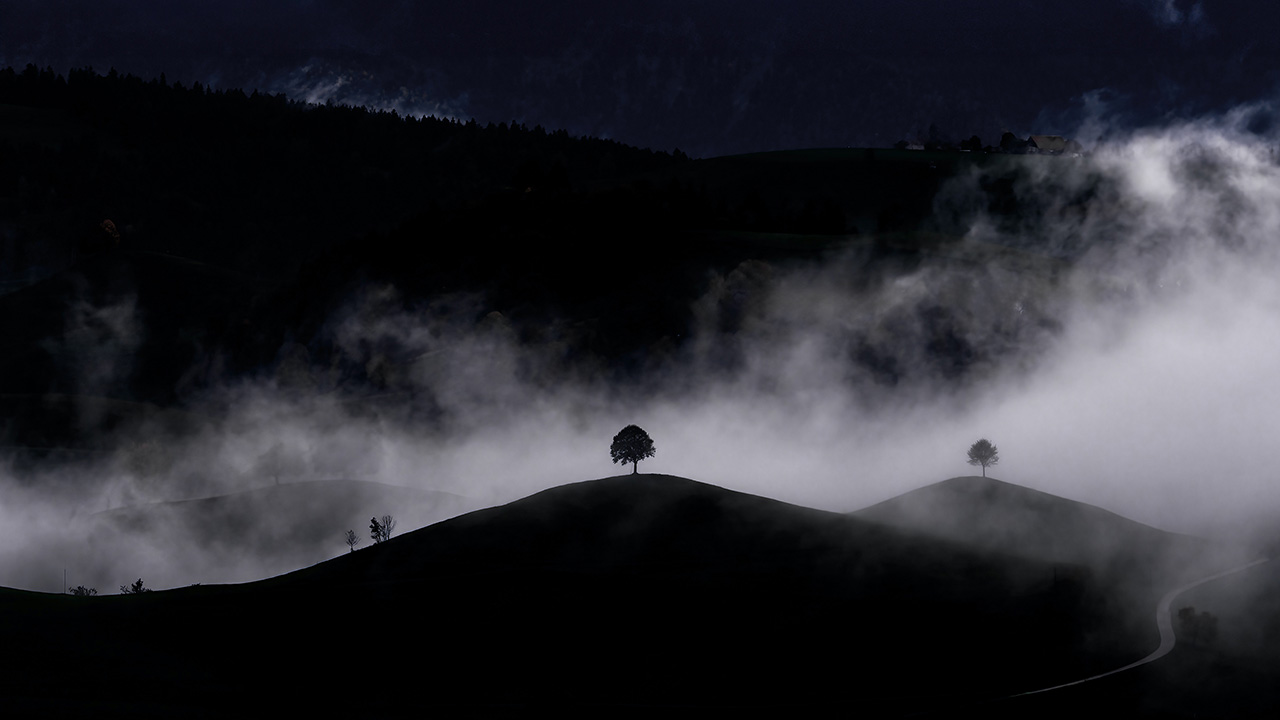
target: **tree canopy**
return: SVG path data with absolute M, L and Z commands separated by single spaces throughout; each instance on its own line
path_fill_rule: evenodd
M 654 442 L 644 430 L 635 425 L 627 425 L 613 439 L 610 452 L 614 463 L 631 463 L 633 467 L 633 474 L 638 473 L 637 465 L 639 461 L 654 456 L 656 452 Z
M 975 442 L 970 448 L 968 452 L 968 463 L 971 465 L 980 465 L 983 470 L 983 477 L 985 477 L 985 471 L 987 467 L 996 465 L 999 460 L 998 450 L 996 446 L 986 439 L 982 438 Z

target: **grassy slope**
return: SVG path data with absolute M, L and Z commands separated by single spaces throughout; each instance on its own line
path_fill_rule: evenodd
M 969 549 L 832 513 L 811 510 L 668 476 L 640 475 L 563 486 L 505 506 L 471 513 L 296 573 L 249 585 L 187 588 L 135 597 L 74 598 L 5 591 L 0 596 L 6 618 L 3 642 L 30 650 L 4 660 L 0 692 L 41 710 L 50 696 L 91 707 L 107 698 L 227 711 L 264 692 L 258 706 L 354 711 L 375 705 L 392 710 L 456 704 L 579 705 L 842 705 L 894 714 L 1069 676 L 1090 662 L 1076 654 L 1080 634 L 1104 621 L 1083 605 L 1096 588 L 1055 579 L 1051 565 Z

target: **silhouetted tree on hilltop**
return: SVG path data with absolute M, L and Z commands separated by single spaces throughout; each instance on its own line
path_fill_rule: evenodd
M 654 442 L 644 430 L 635 425 L 627 425 L 613 439 L 611 450 L 611 456 L 614 463 L 625 463 L 629 462 L 633 464 L 633 475 L 638 473 L 637 465 L 639 461 L 654 456 L 656 452 Z
M 983 477 L 985 477 L 985 471 L 987 467 L 996 465 L 999 461 L 998 450 L 996 446 L 984 438 L 977 441 L 972 445 L 968 452 L 968 463 L 971 465 L 980 465 L 982 468 Z
M 345 542 L 349 547 L 351 552 L 354 552 L 355 546 L 359 544 L 361 540 L 360 536 L 353 530 L 348 530 L 345 535 Z

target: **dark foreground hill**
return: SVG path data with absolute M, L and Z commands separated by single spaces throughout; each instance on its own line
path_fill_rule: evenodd
M 134 596 L 79 598 L 10 591 L 0 593 L 4 647 L 22 649 L 0 660 L 0 695 L 25 712 L 109 711 L 158 716 L 281 712 L 396 716 L 444 706 L 520 709 L 538 707 L 689 709 L 698 714 L 752 707 L 834 707 L 881 716 L 944 708 L 1077 676 L 1117 661 L 1085 640 L 1118 624 L 1100 601 L 1109 591 L 1086 574 L 1057 573 L 1053 564 L 982 551 L 845 516 L 800 507 L 669 476 L 641 474 L 558 487 L 505 506 L 474 512 L 289 575 L 246 585 L 193 587 Z M 1121 648 L 1123 660 L 1142 654 L 1141 648 Z

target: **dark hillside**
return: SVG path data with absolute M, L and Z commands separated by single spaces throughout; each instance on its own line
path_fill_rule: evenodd
M 166 254 L 143 251 L 118 251 L 83 256 L 66 270 L 0 297 L 0 323 L 6 330 L 0 346 L 0 440 L 22 468 L 43 460 L 79 461 L 113 449 L 147 423 L 162 425 L 175 435 L 194 429 L 203 421 L 183 411 L 180 404 L 237 378 L 256 375 L 280 352 L 285 331 L 272 319 L 275 284 L 232 270 Z
M 288 277 L 301 262 L 336 241 L 395 226 L 425 203 L 449 205 L 521 182 L 527 185 L 571 187 L 676 162 L 671 155 L 535 127 L 414 118 L 344 106 L 310 106 L 276 95 L 220 90 L 82 69 L 63 75 L 29 66 L 24 70 L 0 69 L 0 158 L 8 170 L 0 180 L 0 208 L 12 209 L 15 222 L 5 229 L 5 255 L 0 257 L 0 281 L 31 279 L 66 266 L 78 255 L 114 246 L 166 252 L 264 277 Z M 103 233 L 100 222 L 111 219 L 117 234 Z
M 218 350 L 225 352 L 226 373 L 242 372 L 251 368 L 236 365 L 246 360 L 246 349 L 259 342 L 252 323 L 266 311 L 263 305 L 271 284 L 231 270 L 161 253 L 121 251 L 84 257 L 65 271 L 0 298 L 0 316 L 5 319 L 4 355 L 0 357 L 0 393 L 47 392 L 94 395 L 166 403 L 210 380 L 196 375 Z
M 1126 631 L 1121 635 L 1153 650 L 1158 640 L 1151 613 L 1163 593 L 1189 580 L 1207 575 L 1242 561 L 1243 555 L 1239 548 L 1220 546 L 1200 538 L 1168 532 L 1133 521 L 1100 508 L 987 477 L 956 477 L 896 497 L 854 513 L 854 517 L 923 534 L 989 552 L 1036 559 L 1086 571 L 1110 590 L 1108 601 L 1114 611 L 1127 617 Z M 1117 638 L 1098 638 L 1097 643 L 1113 643 Z
M 251 698 L 255 708 L 357 713 L 373 704 L 392 715 L 439 706 L 703 708 L 836 706 L 879 715 L 898 715 L 1061 679 L 1114 659 L 1081 654 L 1080 638 L 1113 622 L 1094 605 L 1105 587 L 1056 575 L 1050 564 L 983 553 L 831 513 L 820 512 L 668 476 L 623 476 L 560 487 L 505 506 L 468 514 L 287 576 L 241 586 L 197 587 L 132 597 L 79 598 L 0 592 L 6 617 L 24 620 L 3 626 L 4 643 L 30 651 L 3 661 L 4 694 L 26 711 L 83 709 L 113 699 L 130 710 L 240 712 Z
M 1066 261 L 1033 251 L 967 241 L 959 235 L 924 230 L 938 184 L 975 161 L 952 159 L 946 170 L 931 170 L 924 154 L 875 150 L 872 163 L 860 152 L 801 152 L 693 161 L 584 192 L 491 194 L 464 208 L 427 210 L 393 231 L 350 241 L 306 265 L 287 301 L 298 305 L 295 324 L 317 363 L 326 366 L 335 349 L 321 326 L 336 302 L 313 302 L 320 298 L 345 298 L 367 284 L 387 284 L 402 292 L 395 308 L 419 313 L 453 294 L 481 298 L 473 313 L 449 318 L 471 328 L 496 311 L 524 346 L 553 349 L 550 365 L 559 372 L 600 374 L 622 385 L 690 358 L 685 353 L 698 344 L 714 347 L 713 369 L 731 373 L 746 359 L 737 339 L 762 320 L 781 278 L 826 266 L 843 294 L 871 296 L 896 278 L 935 269 L 928 299 L 875 327 L 833 328 L 835 350 L 848 355 L 851 374 L 867 369 L 888 386 L 936 375 L 966 381 L 1019 354 L 1033 352 L 1058 326 L 1055 292 Z M 892 202 L 911 202 L 911 211 L 883 224 L 895 230 L 859 233 L 857 216 L 878 213 Z M 974 277 L 991 279 L 987 293 L 969 292 Z M 694 316 L 698 303 L 711 303 L 712 317 Z M 388 364 L 402 367 L 414 353 L 407 349 Z

